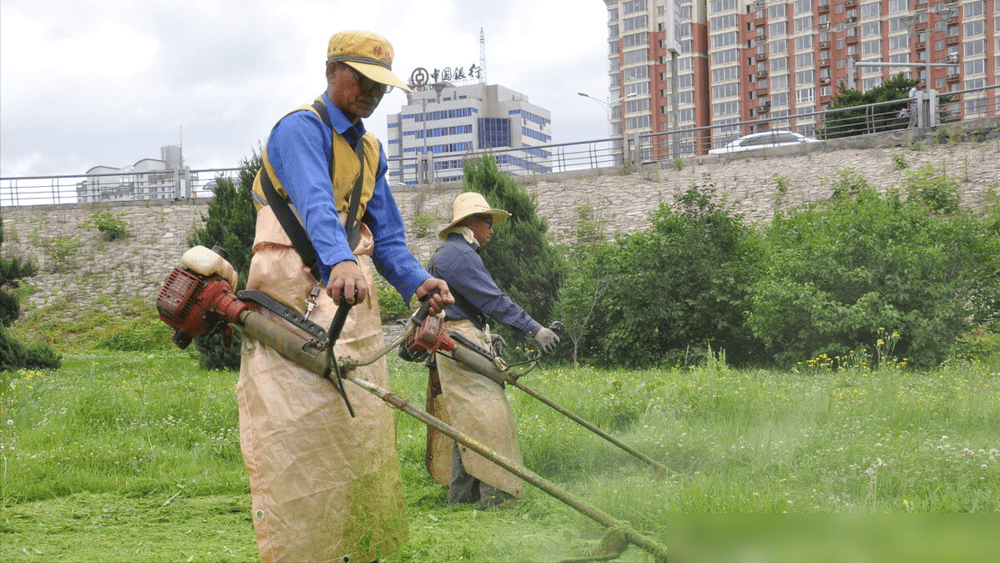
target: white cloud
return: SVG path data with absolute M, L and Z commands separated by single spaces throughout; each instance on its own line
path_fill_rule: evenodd
M 396 50 L 395 71 L 406 80 L 415 67 L 440 68 L 479 64 L 481 27 L 485 32 L 488 81 L 527 94 L 531 102 L 551 110 L 556 143 L 606 137 L 606 117 L 595 104 L 576 95 L 581 90 L 603 98 L 607 90 L 606 8 L 599 2 L 517 0 L 472 2 L 460 0 L 379 1 L 301 0 L 280 2 L 260 0 L 177 0 L 159 3 L 106 0 L 2 0 L 0 11 L 0 170 L 2 176 L 81 174 L 94 165 L 124 167 L 144 158 L 159 156 L 159 147 L 180 142 L 182 129 L 186 163 L 194 168 L 233 167 L 259 147 L 278 117 L 322 92 L 326 43 L 332 33 L 345 29 L 369 29 L 390 38 Z M 406 98 L 394 92 L 365 124 L 383 139 L 386 133 L 385 116 L 399 111 Z

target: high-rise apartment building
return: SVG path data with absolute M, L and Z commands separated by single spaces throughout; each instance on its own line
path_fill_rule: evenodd
M 941 94 L 1000 84 L 1000 0 L 787 0 L 605 0 L 609 16 L 609 100 L 612 132 L 617 136 L 637 132 L 680 132 L 680 141 L 674 150 L 684 155 L 703 151 L 726 140 L 732 132 L 738 135 L 771 126 L 762 119 L 796 118 L 785 123 L 801 134 L 814 135 L 818 116 L 808 115 L 828 108 L 840 85 L 866 91 L 899 73 L 924 81 Z M 988 103 L 984 94 L 969 93 L 954 101 L 948 111 L 955 115 L 996 114 L 997 103 Z M 677 51 L 676 82 L 668 63 L 672 44 Z M 855 66 L 854 62 L 895 64 L 900 66 Z M 669 21 L 670 14 L 676 14 L 677 22 Z M 676 29 L 677 38 L 668 37 Z
M 457 86 L 443 82 L 426 86 L 409 94 L 407 102 L 400 113 L 387 116 L 388 130 L 386 152 L 389 162 L 388 180 L 393 184 L 461 181 L 464 176 L 463 161 L 469 154 L 487 149 L 496 149 L 498 168 L 509 175 L 551 172 L 549 153 L 533 147 L 552 144 L 551 111 L 530 103 L 527 96 L 499 85 L 478 83 Z

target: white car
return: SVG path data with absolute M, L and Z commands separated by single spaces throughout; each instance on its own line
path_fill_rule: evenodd
M 768 131 L 744 136 L 721 147 L 709 150 L 709 154 L 722 154 L 774 147 L 786 146 L 801 143 L 812 143 L 821 141 L 789 131 Z

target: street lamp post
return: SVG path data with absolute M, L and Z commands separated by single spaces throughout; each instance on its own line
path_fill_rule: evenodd
M 923 98 L 918 114 L 921 127 L 927 127 L 933 123 L 934 109 L 931 103 L 931 70 L 932 66 L 931 59 L 932 51 L 931 40 L 934 30 L 930 25 L 930 11 L 928 11 L 927 26 L 925 41 L 924 81 Z M 956 9 L 940 7 L 936 12 L 941 21 L 947 22 L 956 14 Z M 901 22 L 906 25 L 908 35 L 919 17 L 915 14 L 900 17 Z
M 626 99 L 637 96 L 637 93 L 631 93 L 609 101 L 604 101 L 583 92 L 578 92 L 579 96 L 590 98 L 601 105 L 606 111 L 608 121 L 609 137 L 611 133 L 611 108 L 620 103 Z M 624 123 L 624 110 L 622 113 L 623 123 Z M 623 126 L 623 136 L 624 134 L 624 125 Z
M 431 169 L 432 161 L 427 155 L 427 113 L 426 109 L 427 105 L 431 100 L 430 98 L 422 98 L 418 100 L 421 105 L 423 128 L 422 134 L 423 138 L 423 147 L 421 152 L 421 156 L 418 160 L 418 173 L 419 171 L 418 183 L 428 184 L 432 182 L 434 178 L 433 170 Z M 453 85 L 447 82 L 438 82 L 430 85 L 436 91 L 436 102 L 440 104 L 441 93 L 443 89 Z
M 609 137 L 612 136 L 611 123 L 611 109 L 625 100 L 637 96 L 634 92 L 606 102 L 583 92 L 578 92 L 579 96 L 590 98 L 601 105 L 606 111 L 608 122 Z M 621 135 L 622 139 L 622 146 L 625 147 L 625 126 L 624 107 L 621 113 L 622 125 Z M 623 157 L 626 156 L 623 151 Z
M 578 95 L 584 97 L 591 99 L 600 105 L 605 109 L 607 116 L 607 120 L 609 137 L 611 134 L 611 122 L 610 107 L 608 103 L 590 95 L 583 92 L 578 92 Z

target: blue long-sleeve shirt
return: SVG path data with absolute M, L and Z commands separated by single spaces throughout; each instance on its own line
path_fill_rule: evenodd
M 343 226 L 340 221 L 331 186 L 330 161 L 333 139 L 331 130 L 312 111 L 297 111 L 286 116 L 271 130 L 266 149 L 269 161 L 301 217 L 317 253 L 323 284 L 328 283 L 332 266 L 346 260 L 355 260 Z M 381 146 L 373 196 L 368 202 L 363 220 L 371 230 L 374 238 L 373 260 L 377 270 L 392 284 L 407 302 L 421 283 L 430 277 L 406 246 L 404 223 L 386 179 L 387 161 Z M 366 133 L 362 120 L 353 125 L 324 93 L 323 97 L 334 131 L 345 138 L 353 149 Z
M 543 327 L 500 290 L 486 268 L 478 252 L 478 245 L 470 244 L 460 233 L 451 233 L 445 243 L 437 249 L 431 263 L 431 273 L 447 282 L 451 290 L 461 295 L 483 314 L 509 327 L 523 331 L 533 336 Z M 449 319 L 464 319 L 469 318 L 458 305 L 452 305 L 444 311 Z

